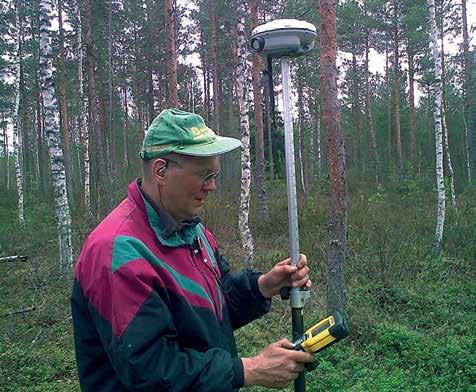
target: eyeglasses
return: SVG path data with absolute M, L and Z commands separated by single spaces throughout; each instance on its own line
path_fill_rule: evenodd
M 212 181 L 217 179 L 221 171 L 222 170 L 219 170 L 215 172 L 209 172 L 205 175 L 195 172 L 192 173 L 193 175 L 194 176 L 202 182 L 202 186 L 209 185 Z M 178 162 L 168 158 L 166 159 L 162 159 L 166 162 L 166 166 L 167 168 L 169 163 L 172 163 L 184 169 L 186 168 L 183 165 Z

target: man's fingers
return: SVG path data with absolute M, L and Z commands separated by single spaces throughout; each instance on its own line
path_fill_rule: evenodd
M 290 265 L 291 263 L 291 259 L 289 258 L 287 259 L 286 259 L 277 263 L 276 266 Z

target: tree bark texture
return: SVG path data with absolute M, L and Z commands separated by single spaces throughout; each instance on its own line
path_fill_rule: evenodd
M 15 57 L 15 71 L 16 75 L 14 88 L 15 92 L 15 99 L 13 117 L 13 147 L 15 166 L 16 183 L 18 202 L 18 217 L 20 225 L 25 225 L 24 210 L 23 177 L 23 173 L 20 159 L 21 155 L 20 150 L 19 124 L 20 124 L 19 118 L 20 104 L 20 77 L 21 51 L 20 45 L 21 37 L 19 11 L 19 2 L 17 2 L 16 10 L 15 14 L 16 22 L 15 36 L 16 40 Z
M 245 19 L 246 13 L 245 6 L 242 0 L 238 0 L 237 31 L 237 61 L 236 84 L 239 110 L 240 114 L 241 156 L 241 180 L 240 199 L 239 222 L 239 229 L 242 243 L 245 255 L 245 263 L 247 267 L 252 267 L 254 263 L 254 243 L 252 234 L 249 225 L 250 193 L 251 183 L 250 135 L 249 118 L 249 111 L 247 97 L 248 93 L 247 88 L 247 61 L 246 57 L 248 49 L 246 40 L 245 25 Z
M 53 67 L 51 57 L 52 48 L 51 46 L 50 17 L 53 7 L 53 2 L 50 0 L 40 0 L 40 72 L 41 83 L 44 96 L 45 106 L 45 130 L 47 137 L 51 169 L 51 178 L 54 192 L 55 206 L 59 239 L 60 271 L 65 272 L 71 269 L 73 265 L 71 226 L 71 218 L 68 203 L 65 168 L 64 163 L 63 152 L 60 145 L 60 134 L 58 118 L 58 107 L 54 90 Z
M 89 131 L 86 125 L 87 104 L 84 93 L 83 68 L 83 50 L 82 29 L 81 6 L 81 1 L 78 0 L 77 6 L 78 24 L 78 72 L 79 94 L 80 103 L 79 116 L 79 128 L 80 140 L 82 141 L 83 159 L 83 170 L 84 174 L 83 178 L 84 196 L 84 203 L 86 216 L 92 217 L 91 200 L 90 173 L 90 162 L 89 139 Z
M 437 211 L 437 218 L 435 234 L 435 245 L 436 253 L 440 254 L 445 218 L 445 194 L 443 160 L 443 141 L 442 118 L 442 80 L 441 57 L 440 49 L 438 41 L 438 32 L 436 24 L 435 11 L 435 0 L 428 0 L 428 4 L 430 17 L 431 32 L 430 37 L 430 47 L 432 51 L 435 69 L 435 79 L 434 83 L 435 97 L 434 121 L 435 127 L 436 176 L 438 194 Z
M 254 112 L 256 155 L 256 183 L 258 204 L 258 208 L 260 216 L 265 217 L 269 215 L 267 198 L 265 180 L 265 167 L 264 144 L 263 118 L 262 107 L 262 98 L 260 82 L 260 66 L 261 62 L 258 53 L 253 53 L 252 58 L 252 79 L 254 103 Z M 252 29 L 258 25 L 258 8 L 255 0 L 250 0 L 249 5 L 251 17 Z
M 340 124 L 340 118 L 338 107 L 336 72 L 336 3 L 332 0 L 320 0 L 319 4 L 320 16 L 320 60 L 321 72 L 320 79 L 323 115 L 323 124 L 328 134 L 328 164 L 331 198 L 328 224 L 329 244 L 327 264 L 327 306 L 329 313 L 338 310 L 345 313 L 346 301 L 346 296 L 344 280 L 344 265 L 346 254 L 347 221 L 346 180 L 346 171 L 344 139 Z
M 443 28 L 441 28 L 441 35 L 440 39 L 441 45 L 441 74 L 442 104 L 441 108 L 442 122 L 443 135 L 444 151 L 445 151 L 444 156 L 446 159 L 448 171 L 450 182 L 450 191 L 452 206 L 455 210 L 457 208 L 456 201 L 456 197 L 454 183 L 454 173 L 449 145 L 449 133 L 448 128 L 446 122 L 446 109 L 445 86 L 445 60 L 444 51 L 443 34 L 444 36 Z
M 58 1 L 59 47 L 59 55 L 58 59 L 59 67 L 59 81 L 60 111 L 62 142 L 64 157 L 64 162 L 66 174 L 66 182 L 68 190 L 68 195 L 70 206 L 73 206 L 73 182 L 72 159 L 70 143 L 70 136 L 68 118 L 67 98 L 66 89 L 65 53 L 64 44 L 63 15 L 62 4 L 63 6 L 63 1 Z

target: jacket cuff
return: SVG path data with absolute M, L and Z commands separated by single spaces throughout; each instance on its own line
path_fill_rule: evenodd
M 269 304 L 271 304 L 271 299 L 264 297 L 259 288 L 258 281 L 259 277 L 263 274 L 252 270 L 248 270 L 250 271 L 250 285 L 253 293 L 256 298 L 257 299 L 261 301 L 269 301 Z
M 240 388 L 244 386 L 244 371 L 243 364 L 240 358 L 232 358 L 233 372 L 232 389 L 236 389 Z

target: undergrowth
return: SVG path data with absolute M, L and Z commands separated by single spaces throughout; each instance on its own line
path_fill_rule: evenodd
M 433 251 L 436 200 L 432 188 L 414 181 L 392 188 L 352 187 L 348 203 L 348 245 L 345 272 L 347 290 L 350 337 L 317 356 L 318 368 L 306 376 L 308 391 L 476 391 L 476 313 L 475 257 L 476 253 L 476 197 L 472 190 L 458 196 L 458 213 L 447 207 L 443 252 L 438 258 Z M 0 391 L 78 391 L 69 303 L 72 275 L 59 275 L 53 206 L 39 199 L 26 200 L 26 226 L 21 229 L 17 222 L 14 192 L 0 195 L 0 257 L 10 255 L 27 255 L 29 261 L 0 264 Z M 307 254 L 313 278 L 312 296 L 305 309 L 306 325 L 311 324 L 326 315 L 326 267 L 328 195 L 325 191 L 299 202 L 300 250 Z M 269 190 L 269 218 L 263 219 L 252 209 L 250 223 L 255 238 L 255 267 L 263 271 L 287 256 L 288 227 L 285 186 L 277 181 Z M 242 255 L 237 224 L 238 197 L 223 195 L 210 199 L 202 220 L 216 234 L 222 251 L 236 268 L 242 268 Z M 238 331 L 236 335 L 240 356 L 254 355 L 265 345 L 282 337 L 291 337 L 291 317 L 288 303 L 276 299 L 269 314 Z M 74 240 L 76 256 L 89 226 L 78 213 L 74 222 L 76 236 Z M 256 386 L 252 391 L 265 391 Z

